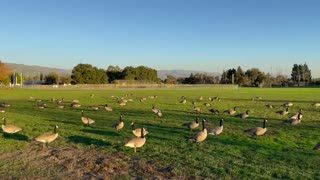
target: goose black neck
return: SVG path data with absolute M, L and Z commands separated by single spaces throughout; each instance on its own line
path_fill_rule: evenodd
M 203 120 L 202 127 L 203 125 L 203 131 L 205 128 L 205 120 Z
M 263 127 L 264 128 L 266 128 L 266 120 L 264 120 Z
M 122 122 L 122 115 L 120 115 L 120 117 L 119 121 Z
M 224 125 L 223 124 L 223 119 L 220 119 L 220 126 Z
M 132 123 L 132 130 L 134 130 L 134 123 Z
M 54 132 L 55 134 L 58 133 L 58 129 L 56 125 L 54 128 Z
M 234 111 L 236 111 L 236 107 L 234 107 Z
M 196 123 L 200 123 L 198 121 L 198 118 L 196 118 Z
M 144 138 L 144 128 L 142 126 L 141 131 L 141 138 Z
M 3 125 L 6 125 L 6 118 L 3 118 Z

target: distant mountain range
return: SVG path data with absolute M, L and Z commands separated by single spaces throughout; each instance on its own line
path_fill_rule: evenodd
M 55 72 L 61 75 L 64 75 L 71 74 L 72 70 L 64 69 L 53 68 L 40 66 L 34 65 L 29 65 L 10 63 L 5 63 L 10 67 L 17 73 L 21 73 L 25 76 L 33 76 L 40 72 L 43 74 L 47 74 L 51 72 Z M 168 76 L 166 75 L 171 75 L 175 77 L 189 77 L 192 72 L 194 74 L 199 73 L 204 73 L 213 76 L 221 75 L 219 73 L 213 72 L 209 72 L 190 70 L 157 70 L 158 74 L 158 76 L 160 79 L 164 79 Z

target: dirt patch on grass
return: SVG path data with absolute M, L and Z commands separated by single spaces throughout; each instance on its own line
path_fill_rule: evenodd
M 15 152 L 3 154 L 0 155 L 0 179 L 108 179 L 139 178 L 158 179 L 174 178 L 185 179 L 182 177 L 179 178 L 175 172 L 174 167 L 168 166 L 169 167 L 162 166 L 158 163 L 153 161 L 149 161 L 143 158 L 132 158 L 123 153 L 119 152 L 114 154 L 107 154 L 98 149 L 91 149 L 85 150 L 74 148 L 75 147 L 61 148 L 37 149 L 33 147 L 30 147 L 24 150 L 19 150 Z

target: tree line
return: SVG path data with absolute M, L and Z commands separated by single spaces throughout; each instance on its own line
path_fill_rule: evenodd
M 180 84 L 237 84 L 240 86 L 249 86 L 253 87 L 264 86 L 269 86 L 273 85 L 278 86 L 285 86 L 289 84 L 299 85 L 306 85 L 310 83 L 312 78 L 311 71 L 306 63 L 302 64 L 294 64 L 291 73 L 291 78 L 288 78 L 282 75 L 273 76 L 269 73 L 265 73 L 257 68 L 252 68 L 245 71 L 239 66 L 235 69 L 235 68 L 224 70 L 221 75 L 213 76 L 201 73 L 191 73 L 189 77 L 176 77 L 169 75 L 163 81 L 158 78 L 156 70 L 148 67 L 142 66 L 135 67 L 129 66 L 122 69 L 118 66 L 114 66 L 110 65 L 106 70 L 93 66 L 90 64 L 83 64 L 81 63 L 72 68 L 72 75 L 66 75 L 62 76 L 54 72 L 44 75 L 41 73 L 31 77 L 23 77 L 19 74 L 14 74 L 21 82 L 24 80 L 44 82 L 43 84 L 98 84 L 116 83 L 120 81 L 126 81 L 150 83 Z M 12 81 L 13 70 L 0 61 L 0 84 L 8 84 Z

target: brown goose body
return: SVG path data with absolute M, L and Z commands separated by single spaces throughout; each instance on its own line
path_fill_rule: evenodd
M 310 105 L 317 107 L 320 107 L 320 103 L 314 103 Z
M 320 150 L 320 142 L 312 149 L 316 150 Z
M 127 142 L 124 146 L 132 148 L 134 148 L 134 152 L 136 152 L 136 148 L 140 148 L 141 147 L 145 144 L 146 140 L 146 139 L 144 135 L 144 128 L 141 129 L 141 133 L 140 137 L 136 137 Z
M 104 107 L 107 112 L 112 112 L 113 111 L 112 107 L 108 106 L 108 104 L 106 104 L 105 107 Z
M 133 122 L 131 123 L 132 127 L 132 133 L 137 137 L 141 137 L 141 134 L 142 128 L 140 128 L 134 129 L 134 123 Z M 144 133 L 143 133 L 145 137 L 148 133 L 148 132 L 144 127 L 143 130 Z
M 81 105 L 81 104 L 74 102 L 76 103 L 71 103 L 71 107 L 77 108 L 82 106 Z
M 230 115 L 234 115 L 237 111 L 236 112 L 236 107 L 232 108 L 234 109 L 225 110 L 224 113 L 226 113 Z
M 94 105 L 90 107 L 92 110 L 97 111 L 99 110 L 99 106 L 98 105 Z
M 207 129 L 205 127 L 205 121 L 207 120 L 203 119 L 203 130 L 197 133 L 190 139 L 188 139 L 192 142 L 194 142 L 198 143 L 204 141 L 207 137 Z
M 208 131 L 208 134 L 214 135 L 218 135 L 222 133 L 223 131 L 223 119 L 220 119 L 220 126 L 215 127 L 212 129 Z
M 263 127 L 260 127 L 252 128 L 244 131 L 246 132 L 250 134 L 250 135 L 259 136 L 263 135 L 265 134 L 267 130 L 266 125 L 267 120 L 264 120 L 263 125 Z
M 293 114 L 295 115 L 290 116 L 290 119 L 301 119 L 303 115 L 302 112 L 301 108 L 299 112 L 300 113 Z
M 92 119 L 84 116 L 84 111 L 82 111 L 82 114 L 81 119 L 84 125 L 90 125 L 96 122 Z
M 276 111 L 276 114 L 283 115 L 287 115 L 289 113 L 288 110 L 288 106 L 284 112 L 284 110 Z
M 274 107 L 272 105 L 268 104 L 267 104 L 263 107 L 272 109 Z
M 249 116 L 249 114 L 250 110 L 248 110 L 244 113 L 242 113 L 237 116 L 240 117 L 242 119 L 248 118 Z
M 7 133 L 8 134 L 12 134 L 16 133 L 23 130 L 22 129 L 22 128 L 12 125 L 7 125 L 6 122 L 6 118 L 3 117 L 2 120 L 4 121 L 1 127 L 2 127 L 3 132 Z
M 159 117 L 162 117 L 163 114 L 162 113 L 160 109 L 159 109 L 157 113 L 158 118 Z
M 122 129 L 124 127 L 124 123 L 122 119 L 122 115 L 120 115 L 119 122 L 114 124 L 114 127 L 117 131 Z
M 199 119 L 197 116 L 196 121 L 191 122 L 183 124 L 183 126 L 185 126 L 189 129 L 191 130 L 197 128 L 199 125 L 198 119 Z
M 303 114 L 299 113 L 296 119 L 295 117 L 293 118 L 289 117 L 291 118 L 283 123 L 288 123 L 292 125 L 296 125 L 300 123 L 301 121 L 302 115 Z
M 210 111 L 208 112 L 210 112 L 214 114 L 219 114 L 219 110 L 215 109 L 216 108 L 212 108 L 208 110 Z
M 54 128 L 54 132 L 52 133 L 53 132 L 47 133 L 45 133 L 35 138 L 36 141 L 46 144 L 48 146 L 49 143 L 55 140 L 58 136 L 58 126 L 55 126 Z
M 5 111 L 5 109 L 1 108 L 0 109 L 0 113 L 4 113 Z
M 155 108 L 155 105 L 153 105 L 152 110 L 152 112 L 157 113 L 158 113 L 158 110 L 160 109 Z
M 194 106 L 193 109 L 194 111 L 198 113 L 202 111 L 201 110 L 199 107 Z

